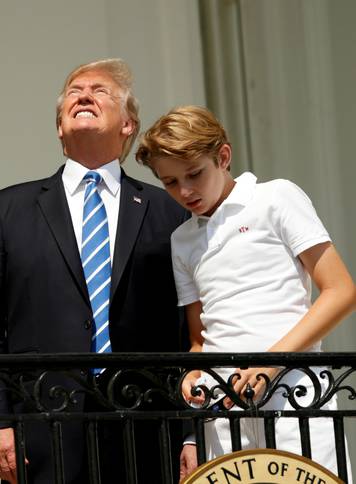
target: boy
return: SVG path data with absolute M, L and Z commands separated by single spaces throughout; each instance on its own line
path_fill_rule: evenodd
M 234 181 L 230 173 L 231 147 L 224 129 L 207 109 L 193 106 L 175 108 L 159 119 L 143 136 L 135 159 L 150 167 L 172 197 L 185 208 L 192 212 L 192 217 L 172 233 L 172 255 L 179 305 L 185 305 L 189 325 L 192 351 L 217 352 L 281 352 L 320 351 L 322 338 L 356 307 L 356 295 L 354 283 L 331 242 L 309 199 L 301 189 L 287 180 L 278 180 L 257 184 L 253 173 L 244 173 Z M 337 474 L 337 469 L 331 421 L 324 419 L 310 419 L 312 454 L 313 459 Z M 231 451 L 228 420 L 218 419 L 206 425 L 207 454 L 210 459 Z M 297 453 L 301 453 L 297 421 L 292 425 L 292 420 L 278 419 L 276 423 L 277 448 Z M 271 368 L 251 368 L 237 371 L 242 377 L 234 382 L 234 390 L 242 396 L 248 382 L 257 395 L 263 390 L 263 379 L 257 381 L 256 374 L 263 372 L 272 380 L 279 370 Z M 250 420 L 243 423 L 242 448 L 251 448 L 264 446 L 258 424 Z M 310 403 L 311 384 L 306 376 L 294 371 L 286 376 L 288 385 L 303 384 L 310 390 L 302 404 Z M 274 396 L 264 408 L 289 409 L 287 399 L 279 394 Z M 190 387 L 195 384 L 197 375 L 193 375 L 183 389 L 186 398 L 191 400 Z M 321 292 L 312 305 L 310 278 Z M 335 398 L 322 408 L 336 409 Z M 209 382 L 203 375 L 198 382 Z M 325 380 L 320 379 L 320 384 L 325 388 Z

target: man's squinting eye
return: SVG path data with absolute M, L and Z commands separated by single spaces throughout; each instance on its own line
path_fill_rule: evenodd
M 111 92 L 109 88 L 103 87 L 98 87 L 93 90 L 90 94 L 96 96 L 110 96 Z M 66 97 L 73 96 L 79 96 L 83 91 L 82 89 L 78 88 L 70 88 L 66 93 Z
M 72 88 L 70 89 L 66 92 L 66 96 L 75 96 L 79 95 L 80 91 L 80 89 L 76 88 Z
M 95 95 L 110 95 L 111 93 L 109 89 L 104 87 L 99 87 L 95 89 L 94 92 Z

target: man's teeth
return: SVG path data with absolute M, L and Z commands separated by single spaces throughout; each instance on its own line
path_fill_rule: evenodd
M 91 118 L 95 118 L 94 114 L 92 112 L 88 111 L 80 111 L 82 112 L 78 112 L 75 117 L 77 118 L 80 117 Z

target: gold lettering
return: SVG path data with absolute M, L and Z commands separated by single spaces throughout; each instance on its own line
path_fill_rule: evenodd
M 207 479 L 210 484 L 212 484 L 218 482 L 218 480 L 217 479 L 213 480 L 212 481 L 212 476 L 216 477 L 216 473 L 214 472 L 213 472 L 205 477 L 207 478 Z
M 252 464 L 252 462 L 256 462 L 256 459 L 254 458 L 249 458 L 251 459 L 246 459 L 242 460 L 242 463 L 246 463 L 248 464 L 249 472 L 249 477 L 252 479 L 254 479 L 253 469 Z
M 234 462 L 236 473 L 234 473 L 231 471 L 223 467 L 221 467 L 221 469 L 223 472 L 227 483 L 230 484 L 230 481 L 229 476 L 234 477 L 234 479 L 235 479 L 241 482 L 241 476 L 236 462 Z

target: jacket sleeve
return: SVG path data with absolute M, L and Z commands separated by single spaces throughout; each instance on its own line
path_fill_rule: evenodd
M 6 293 L 5 285 L 6 263 L 6 251 L 4 241 L 4 236 L 2 223 L 0 219 L 0 354 L 8 354 L 7 337 L 7 316 Z M 7 414 L 5 413 L 10 413 L 10 404 L 9 406 L 6 384 L 5 380 L 7 376 L 6 369 L 0 365 L 0 413 Z M 9 423 L 0 422 L 0 427 L 7 427 Z

